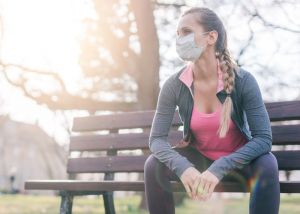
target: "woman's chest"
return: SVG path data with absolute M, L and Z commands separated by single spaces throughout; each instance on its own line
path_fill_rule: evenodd
M 217 96 L 216 97 L 217 91 L 217 84 L 211 84 L 203 82 L 201 83 L 195 83 L 193 88 L 193 92 L 194 96 L 193 95 L 194 104 L 194 108 L 195 108 L 200 112 L 204 113 L 205 114 L 209 114 L 217 111 L 217 110 L 222 104 Z
M 226 94 L 225 90 L 219 91 L 220 92 L 213 91 L 209 91 L 211 92 L 206 91 L 207 94 L 204 93 L 206 92 L 200 91 L 197 96 L 197 91 L 194 90 L 193 84 L 191 88 L 185 86 L 181 87 L 177 94 L 177 104 L 180 116 L 183 122 L 188 123 L 190 122 L 191 117 L 194 105 L 198 107 L 198 112 L 207 113 L 212 113 L 216 111 L 218 107 L 222 106 L 225 101 L 227 95 Z M 238 126 L 242 126 L 243 120 L 243 112 L 241 104 L 241 99 L 236 92 L 236 90 L 234 90 L 231 95 L 232 103 L 232 109 L 231 118 Z

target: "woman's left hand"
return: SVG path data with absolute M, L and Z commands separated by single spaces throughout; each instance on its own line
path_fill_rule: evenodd
M 210 171 L 206 170 L 198 177 L 197 178 L 194 182 L 193 190 L 195 191 L 196 199 L 205 200 L 209 199 L 211 196 L 216 186 L 219 182 L 219 179 L 213 174 Z

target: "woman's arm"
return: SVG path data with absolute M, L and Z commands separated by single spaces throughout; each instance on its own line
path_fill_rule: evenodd
M 242 89 L 242 107 L 245 111 L 250 131 L 251 131 L 252 139 L 243 146 L 234 152 L 229 155 L 224 156 L 213 162 L 213 164 L 207 169 L 212 173 L 221 180 L 223 176 L 233 169 L 237 168 L 241 169 L 245 165 L 249 163 L 250 161 L 263 154 L 271 151 L 272 143 L 272 134 L 269 116 L 263 101 L 260 89 L 256 80 L 252 74 L 248 72 L 244 85 Z
M 166 80 L 161 89 L 159 94 L 158 99 L 157 105 L 150 132 L 149 141 L 149 147 L 154 156 L 162 162 L 179 177 L 189 167 L 194 165 L 185 157 L 181 155 L 171 147 L 170 143 L 167 140 L 168 134 L 171 126 L 175 111 L 176 107 L 176 99 L 174 90 L 172 86 L 174 80 L 171 76 Z

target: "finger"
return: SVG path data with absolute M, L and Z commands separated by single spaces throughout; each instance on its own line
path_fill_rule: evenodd
M 209 193 L 210 188 L 211 184 L 211 182 L 206 182 L 204 187 L 203 188 L 203 199 L 205 199 L 206 200 Z
M 192 186 L 192 193 L 194 199 L 197 195 L 198 187 L 200 181 L 198 177 L 197 177 L 194 182 Z
M 210 198 L 215 188 L 216 184 L 211 184 L 208 191 L 209 193 L 208 192 L 208 197 L 206 198 Z
M 209 181 L 207 181 L 203 187 L 204 192 L 203 190 L 204 193 L 208 193 L 209 189 L 210 185 L 211 187 L 211 182 Z
M 184 186 L 186 190 L 186 191 L 190 198 L 192 198 L 191 191 L 190 187 L 188 186 L 190 185 L 184 184 Z

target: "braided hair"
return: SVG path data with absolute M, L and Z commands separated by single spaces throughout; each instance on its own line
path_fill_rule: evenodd
M 231 96 L 233 89 L 234 91 L 235 77 L 236 73 L 239 72 L 239 68 L 234 60 L 233 60 L 227 47 L 227 34 L 224 26 L 222 22 L 215 12 L 208 8 L 202 7 L 193 7 L 183 12 L 182 16 L 189 14 L 195 14 L 196 19 L 197 23 L 203 27 L 205 31 L 211 31 L 215 30 L 219 34 L 215 46 L 215 54 L 216 58 L 220 61 L 220 67 L 223 74 L 223 78 L 224 88 L 227 94 L 226 98 L 224 102 L 221 114 L 220 123 L 218 130 L 219 137 L 221 138 L 225 137 L 229 127 L 233 105 Z

